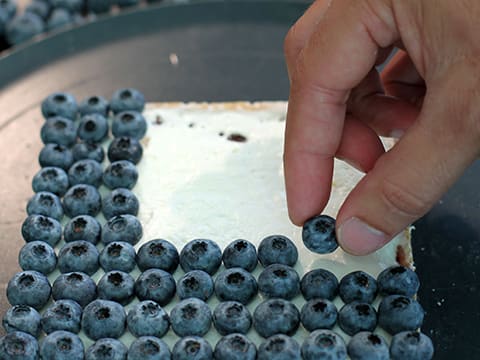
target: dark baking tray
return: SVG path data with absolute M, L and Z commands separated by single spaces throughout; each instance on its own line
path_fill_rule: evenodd
M 41 146 L 37 130 L 42 122 L 38 106 L 47 93 L 58 90 L 70 91 L 80 98 L 92 94 L 108 96 L 118 87 L 131 86 L 141 89 L 149 100 L 164 101 L 278 100 L 288 98 L 288 84 L 282 51 L 283 39 L 288 29 L 309 5 L 303 2 L 245 1 L 222 2 L 205 2 L 182 5 L 161 5 L 122 14 L 36 40 L 0 57 L 0 174 L 0 198 L 3 204 L 0 208 L 0 283 L 3 287 L 18 268 L 16 256 L 23 243 L 20 234 L 20 226 L 25 217 L 25 202 L 31 194 L 30 181 L 37 168 L 36 157 Z M 413 241 L 416 263 L 422 283 L 419 298 L 427 313 L 423 329 L 435 342 L 437 359 L 480 359 L 480 333 L 476 330 L 480 321 L 478 272 L 480 260 L 480 196 L 477 186 L 480 175 L 480 164 L 475 163 L 433 210 L 416 224 Z M 2 316 L 8 306 L 3 290 L 0 296 L 0 312 Z M 177 66 L 170 62 L 172 53 L 179 57 Z

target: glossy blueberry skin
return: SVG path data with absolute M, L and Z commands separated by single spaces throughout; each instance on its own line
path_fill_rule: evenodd
M 321 298 L 330 300 L 334 299 L 338 292 L 338 280 L 335 275 L 331 272 L 325 269 L 315 269 L 308 272 L 302 277 L 300 285 L 302 294 L 307 301 L 316 298 Z
M 62 145 L 51 143 L 44 145 L 39 154 L 39 162 L 40 166 L 45 167 L 59 167 L 67 171 L 74 161 L 72 151 L 68 148 Z
M 33 308 L 29 306 L 25 305 L 15 305 L 7 310 L 3 318 L 2 323 L 3 327 L 7 333 L 11 333 L 16 331 L 20 331 L 31 335 L 35 337 L 39 337 L 41 328 L 40 323 L 41 318 L 39 313 Z
M 72 152 L 74 160 L 75 161 L 86 159 L 91 159 L 96 161 L 102 163 L 105 157 L 105 153 L 102 146 L 98 144 L 91 142 L 79 142 L 72 147 Z
M 32 180 L 32 188 L 34 192 L 39 192 L 44 191 L 53 193 L 58 196 L 63 196 L 68 189 L 69 185 L 67 173 L 62 169 L 58 167 L 44 167 L 38 172 L 34 176 Z
M 189 336 L 181 338 L 177 341 L 173 347 L 172 352 L 172 360 L 209 360 L 213 359 L 213 350 L 211 346 L 208 341 L 201 337 L 195 336 Z
M 210 307 L 202 300 L 195 298 L 189 298 L 180 301 L 173 307 L 170 313 L 170 318 L 172 330 L 180 337 L 189 336 L 203 336 L 208 332 L 211 326 L 212 318 Z
M 118 338 L 124 334 L 126 323 L 126 315 L 123 306 L 113 301 L 97 299 L 88 304 L 84 309 L 81 322 L 82 329 L 89 338 L 93 340 L 97 340 L 101 338 Z
M 30 198 L 27 204 L 27 208 L 26 208 L 28 215 L 42 215 L 50 217 L 59 220 L 63 219 L 64 211 L 60 199 L 57 195 L 47 192 L 38 192 Z
M 222 258 L 225 268 L 239 267 L 243 268 L 248 271 L 252 272 L 256 268 L 258 261 L 256 247 L 250 242 L 246 240 L 241 239 L 237 239 L 227 245 L 223 251 Z
M 24 270 L 32 270 L 37 271 L 45 275 L 49 274 L 55 270 L 57 263 L 57 258 L 56 254 L 54 250 L 49 244 L 42 241 L 34 241 L 28 243 L 23 246 L 19 253 L 18 260 L 20 267 Z
M 103 181 L 104 185 L 110 189 L 122 188 L 131 189 L 134 187 L 137 182 L 138 178 L 138 170 L 134 164 L 126 160 L 120 160 L 110 164 L 105 170 L 103 176 Z
M 159 338 L 163 337 L 167 332 L 170 326 L 170 319 L 167 313 L 160 305 L 153 301 L 149 300 L 145 300 L 134 305 L 129 311 L 127 317 L 127 325 L 129 330 L 135 337 L 148 336 L 155 336 Z
M 81 330 L 81 324 L 82 308 L 78 303 L 72 300 L 62 299 L 54 302 L 43 312 L 41 319 L 42 328 L 45 333 L 49 334 L 55 331 L 62 330 L 77 333 Z
M 258 287 L 257 282 L 252 274 L 242 268 L 230 268 L 219 273 L 215 280 L 215 294 L 220 301 L 236 301 L 247 304 L 254 298 L 258 291 Z
M 15 274 L 8 283 L 7 288 L 7 296 L 8 300 L 11 305 L 18 305 L 22 304 L 30 306 L 38 310 L 42 308 L 49 300 L 51 292 L 51 286 L 46 276 L 36 271 L 23 271 Z
M 301 360 L 301 350 L 300 346 L 297 341 L 290 337 L 283 334 L 278 334 L 270 337 L 260 344 L 257 353 L 257 360 Z
M 98 143 L 103 141 L 107 137 L 109 128 L 107 120 L 105 117 L 97 113 L 83 115 L 78 126 L 77 134 L 80 139 L 87 142 L 91 142 Z
M 119 303 L 123 305 L 130 303 L 134 296 L 134 287 L 135 281 L 132 276 L 127 273 L 115 270 L 105 273 L 99 281 L 97 285 L 98 299 L 104 299 L 114 301 Z
M 316 360 L 320 359 L 333 360 L 347 360 L 347 348 L 343 339 L 336 333 L 330 330 L 320 329 L 321 330 L 316 330 L 309 334 L 302 344 L 301 349 L 301 353 L 304 360 Z
M 116 339 L 108 338 L 104 338 L 98 340 L 88 348 L 85 354 L 85 360 L 127 360 L 128 348 L 120 341 Z
M 76 120 L 77 112 L 78 108 L 76 100 L 74 96 L 68 93 L 55 92 L 50 95 L 42 102 L 41 109 L 43 115 L 46 119 L 55 116 L 61 116 L 72 120 Z
M 124 88 L 118 90 L 113 93 L 110 103 L 110 107 L 114 114 L 117 114 L 124 111 L 133 111 L 142 112 L 144 108 L 145 104 L 145 98 L 143 94 L 137 90 L 132 88 Z
M 77 335 L 68 331 L 58 330 L 47 335 L 40 344 L 40 355 L 42 359 L 57 360 L 84 360 L 84 348 L 83 343 Z
M 229 334 L 229 335 L 222 337 L 217 343 L 215 347 L 214 354 L 214 360 L 255 360 L 256 358 L 257 352 L 255 344 L 244 335 L 242 334 Z
M 48 31 L 50 31 L 64 27 L 72 23 L 73 23 L 73 17 L 69 11 L 65 9 L 61 8 L 55 8 L 51 13 L 47 21 L 46 26 Z
M 372 331 L 376 328 L 377 322 L 377 315 L 374 308 L 371 304 L 365 303 L 353 302 L 344 305 L 340 310 L 338 316 L 338 323 L 341 329 L 347 334 L 351 336 L 362 331 Z
M 347 347 L 349 356 L 351 360 L 389 360 L 389 349 L 387 344 L 385 340 L 379 335 L 366 331 L 358 333 L 351 338 L 349 342 Z
M 44 144 L 50 143 L 54 143 L 66 146 L 71 146 L 75 142 L 77 129 L 75 124 L 72 120 L 59 116 L 53 116 L 55 117 L 48 118 L 43 125 L 40 132 L 41 138 Z
M 39 16 L 31 12 L 25 12 L 17 16 L 10 21 L 6 26 L 5 31 L 5 35 L 7 42 L 11 45 L 17 45 L 28 40 L 44 31 L 45 25 L 43 19 Z
M 5 0 L 0 2 L 0 12 L 4 12 L 6 14 L 6 18 L 4 19 L 8 20 L 12 19 L 15 15 L 17 11 L 17 5 L 15 1 L 11 0 Z
M 338 248 L 338 243 L 336 238 L 335 225 L 335 219 L 327 215 L 319 215 L 307 220 L 304 224 L 302 230 L 302 239 L 305 245 L 310 251 L 321 254 L 326 254 L 331 253 Z
M 126 160 L 131 162 L 135 164 L 139 163 L 142 157 L 143 153 L 143 149 L 139 141 L 135 139 L 127 137 L 118 137 L 113 139 L 108 148 L 107 153 L 108 158 L 111 163 L 121 160 Z
M 332 329 L 335 325 L 337 321 L 338 313 L 336 306 L 330 301 L 325 299 L 315 298 L 310 300 L 304 304 L 301 310 L 301 323 L 303 324 L 304 328 L 311 332 L 318 329 Z
M 149 336 L 145 336 L 137 339 L 131 344 L 128 353 L 128 360 L 171 360 L 171 353 L 167 344 L 162 340 L 156 337 Z
M 94 217 L 101 211 L 101 197 L 97 189 L 90 185 L 84 184 L 72 185 L 63 198 L 63 206 L 66 215 L 71 218 L 81 215 L 89 215 Z
M 281 264 L 271 264 L 264 269 L 260 274 L 258 278 L 258 290 L 265 298 L 283 298 L 289 300 L 293 298 L 300 293 L 300 279 L 298 274 L 292 267 Z
M 123 136 L 134 138 L 138 140 L 142 139 L 145 135 L 147 130 L 147 123 L 145 119 L 141 113 L 136 111 L 123 111 L 120 113 L 116 114 L 113 119 L 112 126 L 112 133 L 114 137 L 118 137 Z
M 89 114 L 97 113 L 105 117 L 109 116 L 108 115 L 109 109 L 109 102 L 103 96 L 93 95 L 82 100 L 79 104 L 78 110 L 81 116 Z
M 221 264 L 222 260 L 222 253 L 220 248 L 214 241 L 207 239 L 194 239 L 187 243 L 180 252 L 180 265 L 185 272 L 193 270 L 202 270 L 212 275 L 217 271 Z
M 178 297 L 182 300 L 190 297 L 194 297 L 206 301 L 213 295 L 214 289 L 214 283 L 212 277 L 207 273 L 201 270 L 193 270 L 183 275 L 177 282 L 177 293 Z
M 103 170 L 101 164 L 94 160 L 88 159 L 76 161 L 70 168 L 68 174 L 69 183 L 71 186 L 79 184 L 86 184 L 91 185 L 98 188 L 102 184 Z
M 113 190 L 109 193 L 103 197 L 102 204 L 102 211 L 106 219 L 109 219 L 115 216 L 119 215 L 128 214 L 136 216 L 138 214 L 139 206 L 139 202 L 137 197 L 130 190 L 123 188 L 118 188 Z
M 339 286 L 339 295 L 344 303 L 348 303 L 356 301 L 366 303 L 372 303 L 376 298 L 378 290 L 376 279 L 370 275 L 362 271 L 354 271 L 344 276 L 341 280 Z
M 265 267 L 272 264 L 278 263 L 294 267 L 298 259 L 298 252 L 294 243 L 288 237 L 281 235 L 272 235 L 262 239 L 258 247 L 258 259 L 263 266 Z
M 421 305 L 415 300 L 409 297 L 401 295 L 390 295 L 383 298 L 378 309 L 378 324 L 391 335 L 404 331 L 417 329 L 422 325 L 425 313 Z
M 8 334 L 0 338 L 0 358 L 3 360 L 39 360 L 39 346 L 36 338 L 29 334 L 24 332 L 17 331 Z
M 101 226 L 97 219 L 91 216 L 87 215 L 79 215 L 69 220 L 65 225 L 63 233 L 65 242 L 70 242 L 78 240 L 82 240 L 87 241 L 95 245 L 98 243 L 101 237 Z
M 136 260 L 138 267 L 142 271 L 152 268 L 158 268 L 166 271 L 172 273 L 177 269 L 179 262 L 179 255 L 175 246 L 170 242 L 164 239 L 154 239 L 143 244 L 138 250 Z
M 212 319 L 216 330 L 222 335 L 227 335 L 233 333 L 239 333 L 246 334 L 252 326 L 252 317 L 247 307 L 241 303 L 236 301 L 225 301 L 218 304 L 213 312 Z
M 127 272 L 131 272 L 135 267 L 135 251 L 134 247 L 130 244 L 125 242 L 111 242 L 104 247 L 101 252 L 99 258 L 99 262 L 102 269 L 106 272 L 113 270 L 117 270 Z
M 77 240 L 65 244 L 59 251 L 58 260 L 58 267 L 61 273 L 82 272 L 92 276 L 98 269 L 99 265 L 98 260 L 99 254 L 96 246 L 89 242 L 82 240 Z
M 163 306 L 167 305 L 172 299 L 175 294 L 176 286 L 175 280 L 171 274 L 161 269 L 150 269 L 143 272 L 137 279 L 135 283 L 135 293 L 139 300 L 152 300 Z
M 410 297 L 414 296 L 418 291 L 420 284 L 417 274 L 412 270 L 403 266 L 393 266 L 384 270 L 378 275 L 377 280 L 380 294 L 384 296 L 391 295 L 404 295 Z
M 54 300 L 67 299 L 76 301 L 80 306 L 84 307 L 96 298 L 97 291 L 95 282 L 86 274 L 78 272 L 72 272 L 74 273 L 60 274 L 54 282 L 52 288 L 52 296 Z
M 405 331 L 397 334 L 392 338 L 390 346 L 390 360 L 429 360 L 433 358 L 434 348 L 431 339 L 423 333 L 415 331 Z
M 140 240 L 143 234 L 143 229 L 141 224 L 139 220 L 133 215 L 126 214 L 116 216 L 108 220 L 104 225 L 102 229 L 102 235 L 101 240 L 103 244 L 107 244 L 112 242 L 123 241 L 128 243 L 134 245 Z
M 293 335 L 299 326 L 300 322 L 300 313 L 294 304 L 284 299 L 268 299 L 257 306 L 254 311 L 253 316 L 253 325 L 255 329 L 262 337 L 267 338 L 273 335 L 280 333 L 288 335 Z
M 41 215 L 29 215 L 23 223 L 21 228 L 21 232 L 23 237 L 26 242 L 38 241 L 42 241 L 47 243 L 52 246 L 54 246 L 58 243 L 61 238 L 61 225 L 59 221 L 53 218 Z

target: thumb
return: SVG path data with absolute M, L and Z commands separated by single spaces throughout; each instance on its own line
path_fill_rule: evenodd
M 425 214 L 438 200 L 473 161 L 477 157 L 480 143 L 480 110 L 478 106 L 478 80 L 471 76 L 473 69 L 458 68 L 434 82 L 441 87 L 430 86 L 432 90 L 427 93 L 418 119 L 394 147 L 378 159 L 374 167 L 357 185 L 347 198 L 337 216 L 337 235 L 340 246 L 346 251 L 355 255 L 366 255 L 382 247 L 407 226 Z

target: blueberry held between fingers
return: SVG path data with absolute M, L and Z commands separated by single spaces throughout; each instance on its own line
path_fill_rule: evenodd
M 218 304 L 215 309 L 212 317 L 213 323 L 217 331 L 222 335 L 227 335 L 233 333 L 239 333 L 246 334 L 252 326 L 252 317 L 247 307 L 241 303 L 236 301 L 225 301 Z
M 214 283 L 212 277 L 207 273 L 201 270 L 192 270 L 183 275 L 178 281 L 177 286 L 177 293 L 178 297 L 182 300 L 191 297 L 195 297 L 200 299 L 206 301 L 213 295 L 214 289 Z
M 312 332 L 304 341 L 301 347 L 301 353 L 304 360 L 316 360 L 320 359 L 335 360 L 347 360 L 347 348 L 344 341 L 341 336 L 330 330 L 320 329 Z
M 84 184 L 72 185 L 63 198 L 63 206 L 66 215 L 71 218 L 81 215 L 86 215 L 95 216 L 101 211 L 101 197 L 97 189 L 90 185 Z
M 95 282 L 86 274 L 78 272 L 71 272 L 73 273 L 62 274 L 57 277 L 52 286 L 52 296 L 54 300 L 65 299 L 75 300 L 80 306 L 84 307 L 96 298 L 97 291 Z
M 326 254 L 335 251 L 338 247 L 335 230 L 335 219 L 327 215 L 318 215 L 306 221 L 303 226 L 302 233 L 302 239 L 306 247 L 313 252 L 321 254 Z
M 267 338 L 273 335 L 281 333 L 288 335 L 293 335 L 298 328 L 300 323 L 300 314 L 295 305 L 288 301 L 283 299 L 269 299 L 259 304 L 256 308 L 253 315 L 253 324 L 255 329 L 262 337 Z
M 221 264 L 222 260 L 222 253 L 220 248 L 214 241 L 207 239 L 194 239 L 187 243 L 180 252 L 180 264 L 183 270 L 186 272 L 193 270 L 202 270 L 212 275 L 217 271 Z
M 118 137 L 113 139 L 110 144 L 107 151 L 107 155 L 110 162 L 113 162 L 121 160 L 126 160 L 136 164 L 141 160 L 143 153 L 143 149 L 139 141 L 133 138 L 125 137 Z
M 82 116 L 78 126 L 77 134 L 80 139 L 87 142 L 91 142 L 98 143 L 103 141 L 107 137 L 109 129 L 107 119 L 103 116 L 97 113 L 93 113 Z
M 315 269 L 308 272 L 302 277 L 301 282 L 301 291 L 303 295 L 306 300 L 310 300 L 314 298 L 321 298 L 330 300 L 334 299 L 338 292 L 338 280 L 335 275 L 331 272 L 325 269 Z
M 141 113 L 137 111 L 127 110 L 129 111 L 123 111 L 115 115 L 112 124 L 112 134 L 116 137 L 125 136 L 137 139 L 138 140 L 142 139 L 146 133 L 147 129 L 147 123 L 145 119 Z
M 372 303 L 377 296 L 378 288 L 376 280 L 370 275 L 362 271 L 354 271 L 344 276 L 341 280 L 339 286 L 339 294 L 341 298 L 344 303 L 349 303 L 355 301 L 367 303 Z
M 82 160 L 85 159 L 89 159 L 94 160 L 100 163 L 102 163 L 105 157 L 105 153 L 102 146 L 98 144 L 91 142 L 79 142 L 73 146 L 71 150 L 73 155 L 74 161 Z
M 131 88 L 125 88 L 115 91 L 113 95 L 110 102 L 111 109 L 115 115 L 123 111 L 135 111 L 142 112 L 144 108 L 145 104 L 145 98 L 143 94 L 139 91 L 135 89 Z
M 64 299 L 54 301 L 43 313 L 41 319 L 42 328 L 45 333 L 49 334 L 55 331 L 62 330 L 68 331 L 74 333 L 78 333 L 81 328 L 81 324 L 82 308 L 78 303 L 72 300 Z
M 135 293 L 140 300 L 152 300 L 163 306 L 167 305 L 172 299 L 175 294 L 176 286 L 175 280 L 171 274 L 161 269 L 149 269 L 142 273 L 137 279 L 135 283 Z
M 121 160 L 111 163 L 105 170 L 103 176 L 103 181 L 104 185 L 110 189 L 123 188 L 132 189 L 135 185 L 138 179 L 138 171 L 135 165 L 129 161 L 125 160 Z
M 255 344 L 243 334 L 229 334 L 229 335 L 222 337 L 217 343 L 215 347 L 214 354 L 214 360 L 255 360 L 256 358 L 257 352 Z
M 250 242 L 246 240 L 241 239 L 237 239 L 227 245 L 223 252 L 222 259 L 224 264 L 226 268 L 239 267 L 243 268 L 248 271 L 252 272 L 255 268 L 257 264 L 258 260 L 257 253 L 255 246 Z
M 263 266 L 265 267 L 272 264 L 278 263 L 294 267 L 298 259 L 298 252 L 294 243 L 288 237 L 281 235 L 272 235 L 263 239 L 258 246 L 258 259 Z
M 23 246 L 19 253 L 18 260 L 20 267 L 24 270 L 32 270 L 37 271 L 45 275 L 47 275 L 55 270 L 57 263 L 57 257 L 53 248 L 49 244 L 42 241 L 33 241 L 28 243 Z
M 84 360 L 84 348 L 83 343 L 77 335 L 67 331 L 60 330 L 51 333 L 44 338 L 40 345 L 40 353 L 41 359 L 58 360 Z
M 89 242 L 82 240 L 77 240 L 65 244 L 60 250 L 58 257 L 58 265 L 60 272 L 64 273 L 77 272 L 82 272 L 92 276 L 98 269 L 99 265 L 98 260 L 99 254 L 96 246 Z
M 128 214 L 136 216 L 138 214 L 139 206 L 139 202 L 137 197 L 130 190 L 123 188 L 118 188 L 113 190 L 109 193 L 103 197 L 102 204 L 102 211 L 106 219 L 109 219 L 115 216 L 119 215 Z
M 98 299 L 104 299 L 114 301 L 119 303 L 123 305 L 130 303 L 134 296 L 134 287 L 135 281 L 132 276 L 127 273 L 118 270 L 115 270 L 105 273 L 99 281 L 97 285 Z
M 102 238 L 101 236 L 102 243 L 107 244 L 111 242 L 123 241 L 128 243 L 134 245 L 141 239 L 143 232 L 142 226 L 139 220 L 133 215 L 126 214 L 116 216 L 108 220 L 104 225 L 102 229 Z
M 44 144 L 50 143 L 54 143 L 66 146 L 71 146 L 75 142 L 77 129 L 75 123 L 71 120 L 63 117 L 57 116 L 53 116 L 55 117 L 48 118 L 43 125 L 40 132 L 41 138 Z
M 41 318 L 39 313 L 33 308 L 29 306 L 25 305 L 15 305 L 7 310 L 3 318 L 2 323 L 3 327 L 7 333 L 11 333 L 16 331 L 20 331 L 31 335 L 35 337 L 39 336 L 41 328 L 40 323 Z
M 170 319 L 167 313 L 160 305 L 155 302 L 150 300 L 146 300 L 135 304 L 129 311 L 127 317 L 127 325 L 129 330 L 135 337 L 148 336 L 163 337 L 167 332 L 170 326 Z
M 412 270 L 403 266 L 392 266 L 382 271 L 379 275 L 377 279 L 380 294 L 385 296 L 390 295 L 403 295 L 411 297 L 417 293 L 420 283 L 417 274 Z
M 81 184 L 86 184 L 91 185 L 98 188 L 102 184 L 103 170 L 101 165 L 97 161 L 89 159 L 84 159 L 76 162 L 71 166 L 68 172 L 68 177 L 70 186 Z
M 189 336 L 181 338 L 177 341 L 173 347 L 172 352 L 172 360 L 209 360 L 213 359 L 213 350 L 211 346 L 208 341 L 201 337 L 195 336 Z
M 281 264 L 273 264 L 266 267 L 260 274 L 258 278 L 258 289 L 261 294 L 268 298 L 283 298 L 289 300 L 291 299 L 300 293 L 300 279 L 298 274 L 292 267 Z
M 124 242 L 111 242 L 104 247 L 101 252 L 99 256 L 99 262 L 102 269 L 106 272 L 113 270 L 117 270 L 127 272 L 131 272 L 135 267 L 135 250 L 131 244 Z
M 270 337 L 260 344 L 257 353 L 257 360 L 300 360 L 302 359 L 300 346 L 297 341 L 290 337 L 283 334 L 278 334 Z
M 181 337 L 193 335 L 196 336 L 203 336 L 208 332 L 211 326 L 212 318 L 211 310 L 207 304 L 201 300 L 196 298 L 189 298 L 181 301 L 175 305 L 171 311 L 170 316 L 171 325 L 172 329 L 177 335 Z
M 254 276 L 243 268 L 230 268 L 219 273 L 215 280 L 215 294 L 220 301 L 236 301 L 247 304 L 254 298 L 258 290 L 258 286 Z
M 43 115 L 46 119 L 55 116 L 61 116 L 67 118 L 71 120 L 75 120 L 76 118 L 78 108 L 76 100 L 74 96 L 68 93 L 57 92 L 50 95 L 42 102 L 41 106 L 41 110 Z
M 28 215 L 42 215 L 50 217 L 59 220 L 63 219 L 64 211 L 60 199 L 57 195 L 47 192 L 39 192 L 32 196 L 29 200 L 26 208 Z
M 39 192 L 44 191 L 53 193 L 58 196 L 63 196 L 68 189 L 69 185 L 67 173 L 61 168 L 57 167 L 43 167 L 39 172 L 35 174 L 32 180 L 32 188 L 34 192 Z
M 45 167 L 59 167 L 67 171 L 74 161 L 72 151 L 68 148 L 62 145 L 51 143 L 44 145 L 39 154 L 39 162 L 40 166 Z
M 79 107 L 78 105 L 78 110 L 81 116 L 90 114 L 97 113 L 105 117 L 109 116 L 108 115 L 109 109 L 109 102 L 102 96 L 95 95 L 86 98 L 80 102 Z
M 64 237 L 65 242 L 70 242 L 78 240 L 82 240 L 87 241 L 95 245 L 98 243 L 101 237 L 101 226 L 97 219 L 91 216 L 87 215 L 79 215 L 69 220 L 65 226 L 63 231 Z
M 166 343 L 160 339 L 156 337 L 150 336 L 144 336 L 135 340 L 130 346 L 127 356 L 128 360 L 171 360 L 171 353 Z
M 17 331 L 8 334 L 0 338 L 0 358 L 3 360 L 39 360 L 39 346 L 36 338 L 29 334 L 24 332 Z
M 54 246 L 58 243 L 61 238 L 62 231 L 60 222 L 53 218 L 47 216 L 39 215 L 29 215 L 23 223 L 21 228 L 21 232 L 23 237 L 26 242 L 38 241 L 42 241 L 47 243 L 52 246 Z
M 389 360 L 389 349 L 387 344 L 385 340 L 381 336 L 367 331 L 358 333 L 351 338 L 347 346 L 348 354 L 351 360 Z
M 82 316 L 81 325 L 83 330 L 88 337 L 93 340 L 97 340 L 101 338 L 119 338 L 125 332 L 126 318 L 124 307 L 113 301 L 97 299 L 88 304 L 84 309 Z
M 85 354 L 85 360 L 127 360 L 128 348 L 120 341 L 116 339 L 108 338 L 104 338 L 98 340 L 88 348 Z
M 390 360 L 429 360 L 433 358 L 434 348 L 431 339 L 423 333 L 415 331 L 404 331 L 393 336 L 390 346 Z
M 36 271 L 23 271 L 15 274 L 8 283 L 7 288 L 7 296 L 8 300 L 11 305 L 20 305 L 22 304 L 30 306 L 38 310 L 42 308 L 48 301 L 51 293 L 51 286 L 46 276 Z
M 424 311 L 421 305 L 415 300 L 409 297 L 401 295 L 390 295 L 382 299 L 378 309 L 378 322 L 381 327 L 390 334 L 393 335 L 400 332 L 410 330 L 416 330 L 422 325 L 424 316 Z
M 330 301 L 326 299 L 315 298 L 310 300 L 304 304 L 301 310 L 301 322 L 306 329 L 311 332 L 318 329 L 332 329 L 337 322 L 338 312 L 336 306 Z
M 341 329 L 347 334 L 351 336 L 362 331 L 372 331 L 376 328 L 377 322 L 377 315 L 375 310 L 372 305 L 365 303 L 353 302 L 344 305 L 340 310 L 338 316 L 338 323 Z
M 179 262 L 179 255 L 175 246 L 170 242 L 164 239 L 154 239 L 143 244 L 138 250 L 136 259 L 138 267 L 143 271 L 152 268 L 158 268 L 166 271 L 172 273 L 177 269 Z

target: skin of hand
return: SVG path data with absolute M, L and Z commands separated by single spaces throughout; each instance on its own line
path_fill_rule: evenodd
M 317 0 L 289 31 L 285 40 L 285 55 L 291 84 L 284 147 L 284 167 L 289 215 L 293 223 L 300 225 L 307 219 L 322 212 L 330 197 L 334 156 L 367 173 L 344 201 L 337 217 L 337 239 L 344 250 L 355 255 L 366 255 L 382 247 L 407 226 L 426 213 L 479 155 L 480 143 L 480 2 L 475 0 Z M 374 67 L 385 60 L 394 46 L 400 48 L 381 75 Z M 400 140 L 386 153 L 378 136 L 394 136 Z

